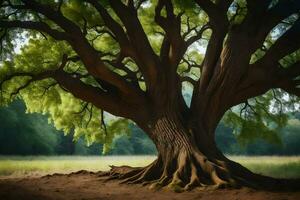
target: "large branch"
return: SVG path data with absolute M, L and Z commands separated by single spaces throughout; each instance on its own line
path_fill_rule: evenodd
M 252 64 L 249 70 L 247 77 L 242 81 L 237 90 L 233 99 L 232 106 L 245 102 L 247 99 L 255 97 L 263 94 L 269 90 L 275 88 L 280 88 L 292 94 L 299 96 L 299 87 L 300 83 L 297 78 L 300 77 L 300 61 L 299 61 L 286 68 L 284 68 L 277 64 L 277 63 L 272 66 L 268 66 L 267 68 L 263 68 L 259 65 Z
M 293 94 L 299 97 L 300 97 L 300 79 L 299 81 L 300 75 L 300 61 L 297 62 L 290 66 L 286 69 L 281 68 L 279 71 L 280 76 L 282 80 L 277 84 L 279 88 L 280 88 L 291 94 Z
M 163 63 L 167 66 L 171 66 L 171 72 L 176 72 L 177 67 L 185 52 L 188 46 L 181 35 L 181 17 L 182 13 L 176 16 L 174 13 L 174 9 L 171 0 L 159 0 L 156 6 L 155 11 L 155 21 L 165 32 L 164 38 L 161 49 L 160 54 L 161 59 Z M 161 15 L 163 8 L 165 8 L 167 14 L 166 17 Z
M 40 80 L 53 77 L 57 72 L 63 70 L 63 69 L 66 65 L 69 60 L 73 58 L 71 58 L 69 59 L 65 53 L 62 58 L 62 60 L 60 66 L 55 70 L 48 70 L 37 74 L 32 72 L 16 72 L 5 76 L 0 82 L 0 88 L 2 91 L 2 87 L 4 83 L 11 80 L 16 77 L 27 77 L 25 76 L 31 77 L 31 80 L 34 81 Z
M 187 32 L 181 35 L 181 17 L 184 13 L 182 12 L 175 16 L 173 4 L 171 0 L 159 0 L 156 6 L 155 11 L 155 21 L 165 32 L 164 38 L 161 47 L 160 55 L 161 59 L 164 63 L 167 63 L 172 66 L 176 72 L 177 67 L 179 63 L 189 46 L 198 40 L 202 39 L 203 34 L 209 27 L 208 23 L 200 27 L 195 27 L 191 28 L 189 24 L 189 18 L 187 18 L 187 25 L 188 29 Z M 193 36 L 189 37 L 185 42 L 185 39 L 190 33 L 195 32 Z M 166 16 L 162 16 L 161 13 L 163 10 L 164 7 L 166 11 Z
M 248 38 L 251 40 L 251 49 L 253 52 L 257 50 L 257 48 L 261 47 L 267 36 L 271 31 L 275 27 L 285 19 L 294 14 L 299 13 L 300 9 L 300 1 L 288 0 L 280 0 L 276 5 L 269 9 L 270 4 L 271 0 L 252 0 L 254 1 L 249 0 L 248 3 L 249 3 L 248 8 L 248 13 L 242 25 L 244 29 L 250 36 L 254 35 L 256 36 L 252 38 Z
M 56 11 L 54 10 L 50 7 L 44 4 L 42 4 L 34 0 L 22 0 L 22 1 L 28 9 L 33 10 L 45 16 L 49 19 L 53 21 L 58 25 L 64 30 L 69 33 L 73 33 L 76 34 L 81 33 L 81 29 L 73 22 L 65 17 L 64 17 L 60 11 Z
M 287 68 L 283 68 L 279 63 L 281 59 L 295 51 L 300 49 L 300 18 L 297 21 L 293 23 L 289 29 L 279 37 L 271 47 L 267 51 L 264 56 L 255 63 L 250 65 L 247 76 L 241 83 L 238 88 L 235 99 L 235 104 L 241 103 L 247 99 L 260 95 L 273 88 L 280 88 L 290 93 L 299 94 L 299 81 L 293 80 L 300 75 L 300 66 L 298 62 Z M 281 1 L 267 12 L 266 18 L 262 26 L 265 35 L 270 31 L 269 29 L 274 27 L 282 20 L 295 12 L 299 11 L 300 7 L 299 1 L 288 1 Z
M 293 79 L 299 76 L 300 76 L 300 61 L 299 61 L 297 62 L 296 62 L 287 68 L 281 68 L 280 72 L 279 72 L 282 77 L 286 77 L 290 79 Z
M 261 58 L 258 62 L 259 65 L 273 66 L 274 64 L 287 55 L 288 55 L 299 49 L 300 49 L 300 36 L 299 38 L 300 32 L 300 19 L 298 19 L 289 30 L 286 31 L 270 48 L 266 53 L 263 58 Z
M 23 89 L 29 86 L 29 84 L 46 79 L 51 78 L 55 80 L 59 85 L 60 87 L 74 95 L 76 97 L 86 102 L 91 103 L 97 107 L 117 116 L 132 117 L 134 116 L 134 110 L 132 105 L 124 101 L 114 94 L 111 94 L 110 91 L 104 91 L 98 87 L 96 87 L 86 84 L 80 80 L 81 77 L 65 72 L 63 69 L 69 60 L 66 56 L 64 56 L 60 65 L 56 70 L 50 70 L 39 73 L 27 72 L 18 72 L 5 76 L 0 82 L 0 90 L 3 90 L 3 84 L 7 82 L 12 80 L 16 77 L 30 77 L 30 79 L 23 85 L 18 88 L 10 95 L 15 95 L 19 93 Z
M 43 15 L 54 22 L 64 30 L 67 34 L 67 38 L 65 38 L 73 48 L 75 52 L 79 55 L 86 68 L 91 75 L 108 83 L 117 87 L 124 95 L 131 96 L 139 96 L 141 91 L 138 90 L 138 88 L 134 87 L 119 75 L 113 72 L 103 63 L 99 57 L 98 52 L 90 45 L 85 36 L 81 31 L 80 27 L 70 20 L 63 16 L 61 12 L 54 10 L 50 7 L 46 5 L 39 3 L 35 1 L 23 0 L 26 9 L 30 10 Z M 21 22 L 14 25 L 17 27 L 32 29 L 37 29 L 37 27 L 32 25 L 32 23 L 28 25 L 23 25 Z M 50 29 L 45 31 L 51 35 L 53 35 L 54 30 Z M 46 25 L 43 23 L 42 31 L 44 31 Z M 35 25 L 39 22 L 33 22 Z
M 119 0 L 109 0 L 110 4 L 112 8 L 121 20 L 125 27 L 130 41 L 134 48 L 137 54 L 140 61 L 138 65 L 145 78 L 146 85 L 148 90 L 153 91 L 157 79 L 158 73 L 158 58 L 152 48 L 145 32 L 144 31 L 142 26 L 138 18 L 136 10 L 126 6 Z
M 28 72 L 19 72 L 12 74 L 8 75 L 1 80 L 0 83 L 0 90 L 4 89 L 2 88 L 5 82 L 10 81 L 14 78 L 17 77 L 31 77 L 30 81 L 35 81 L 42 80 L 47 78 L 51 78 L 53 75 L 54 74 L 53 71 L 47 71 L 42 73 L 36 74 Z
M 197 0 L 196 2 L 207 14 L 209 18 L 209 22 L 207 26 L 211 28 L 212 32 L 207 46 L 204 60 L 200 67 L 201 72 L 201 76 L 197 83 L 193 93 L 191 104 L 191 109 L 194 110 L 193 116 L 197 112 L 202 109 L 206 109 L 208 107 L 203 103 L 200 107 L 199 102 L 210 102 L 210 98 L 213 92 L 218 86 L 220 79 L 219 75 L 220 68 L 224 58 L 223 57 L 228 55 L 221 55 L 224 49 L 224 54 L 228 54 L 228 50 L 223 48 L 225 38 L 228 33 L 229 27 L 229 22 L 227 16 L 227 12 L 232 1 L 233 0 L 219 0 L 214 3 L 209 0 Z
M 52 37 L 57 40 L 69 40 L 69 36 L 65 33 L 51 28 L 48 24 L 42 22 L 24 21 L 16 20 L 12 21 L 8 21 L 0 20 L 0 27 L 9 29 L 10 28 L 19 28 L 35 30 L 41 32 L 47 33 L 48 34 Z
M 201 77 L 199 81 L 199 88 L 200 92 L 205 92 L 206 88 L 207 89 L 212 78 L 217 65 L 222 52 L 224 39 L 226 34 L 221 32 L 213 32 L 209 41 L 203 63 L 201 66 L 201 73 L 202 71 Z
M 250 98 L 261 95 L 273 88 L 280 88 L 291 91 L 297 91 L 294 78 L 299 75 L 299 68 L 294 66 L 289 67 L 289 69 L 281 69 L 279 65 L 279 60 L 297 50 L 300 48 L 300 40 L 298 36 L 300 33 L 300 23 L 298 19 L 289 30 L 284 33 L 266 53 L 265 56 L 255 63 L 248 66 L 244 77 L 237 86 L 231 107 L 243 102 Z M 257 37 L 250 38 L 246 33 L 244 40 L 249 40 L 249 46 L 244 46 L 245 51 L 253 52 L 260 46 L 271 29 L 291 14 L 295 13 L 299 8 L 296 0 L 294 5 L 292 1 L 281 1 L 274 7 L 268 10 L 270 2 L 269 0 L 249 0 L 247 5 L 248 9 L 247 15 L 242 24 L 237 26 L 239 32 L 245 32 L 255 34 L 257 34 Z M 278 11 L 281 10 L 280 15 L 274 11 Z M 294 9 L 290 6 L 295 6 Z
M 119 44 L 123 55 L 125 56 L 129 56 L 134 58 L 136 57 L 135 53 L 132 48 L 129 40 L 121 25 L 115 20 L 114 20 L 104 7 L 96 0 L 86 0 L 86 2 L 87 2 L 94 6 L 99 13 L 103 20 L 105 24 L 114 35 L 114 36 Z
M 210 0 L 195 0 L 195 1 L 207 14 L 209 18 L 210 24 L 213 28 L 213 29 L 218 30 L 226 29 L 227 28 L 229 23 L 227 17 L 227 12 L 229 8 L 229 7 L 233 1 L 234 0 L 219 0 L 214 3 Z
M 91 103 L 97 107 L 117 116 L 128 117 L 129 117 L 133 114 L 129 113 L 133 111 L 131 110 L 129 111 L 130 106 L 125 104 L 118 96 L 113 96 L 108 93 L 103 91 L 99 88 L 88 85 L 84 83 L 79 79 L 71 76 L 67 73 L 63 71 L 58 72 L 60 73 L 54 73 L 56 74 L 52 77 L 59 83 L 59 85 L 68 91 L 76 97 L 86 102 L 87 102 Z
M 127 86 L 127 84 L 122 77 L 114 73 L 107 68 L 103 63 L 98 60 L 98 55 L 85 41 L 84 43 L 85 45 L 78 43 L 74 44 L 73 46 L 87 68 L 90 74 L 95 77 L 102 79 L 116 86 L 126 93 L 134 91 L 131 87 Z M 70 38 L 68 34 L 63 32 L 58 31 L 50 28 L 47 24 L 42 22 L 22 21 L 0 21 L 0 27 L 9 28 L 19 28 L 30 29 L 39 31 L 44 32 L 48 34 L 54 38 L 58 40 L 63 40 L 70 41 L 71 44 Z M 87 53 L 92 51 L 94 54 L 94 60 L 96 57 L 96 61 L 91 60 L 93 55 Z M 87 51 L 87 49 L 90 50 L 91 51 Z
M 211 37 L 208 44 L 205 56 L 205 58 L 201 67 L 202 74 L 200 79 L 198 88 L 200 93 L 205 92 L 205 91 L 209 85 L 211 79 L 217 66 L 217 63 L 220 57 L 222 52 L 224 39 L 228 31 L 229 26 L 229 22 L 227 16 L 227 12 L 230 6 L 233 1 L 231 0 L 219 0 L 214 3 L 209 0 L 195 0 L 198 5 L 206 12 L 209 18 L 209 26 L 211 27 L 212 31 Z
M 210 0 L 195 0 L 198 5 L 205 11 L 211 20 L 214 20 L 218 17 L 216 16 L 220 13 L 217 13 L 217 6 Z
M 294 0 L 280 0 L 274 7 L 267 11 L 267 12 L 263 18 L 262 19 L 260 35 L 266 36 L 270 31 L 271 30 L 282 21 L 293 14 L 299 13 L 300 9 L 300 1 Z
M 247 0 L 246 6 L 247 8 L 247 13 L 243 20 L 243 21 L 239 26 L 243 28 L 245 30 L 252 34 L 256 34 L 257 30 L 261 24 L 263 18 L 264 18 L 272 0 Z

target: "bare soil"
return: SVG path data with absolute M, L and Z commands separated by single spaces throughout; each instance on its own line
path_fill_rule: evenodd
M 0 179 L 0 200 L 149 200 L 194 200 L 198 199 L 205 200 L 269 200 L 300 200 L 300 192 L 279 192 L 259 191 L 248 188 L 234 189 L 202 190 L 194 190 L 189 192 L 175 193 L 171 191 L 161 190 L 157 191 L 149 190 L 147 186 L 135 185 L 120 184 L 119 181 L 105 181 L 106 177 L 100 176 L 101 173 L 93 173 L 85 171 L 82 171 L 70 174 L 60 174 L 48 175 L 43 177 L 39 177 Z

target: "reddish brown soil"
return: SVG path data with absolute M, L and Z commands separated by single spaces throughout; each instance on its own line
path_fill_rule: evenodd
M 59 174 L 37 178 L 9 179 L 0 179 L 0 200 L 149 200 L 194 200 L 198 199 L 205 200 L 269 200 L 300 200 L 300 192 L 277 192 L 257 191 L 249 188 L 235 189 L 224 189 L 203 191 L 195 190 L 190 192 L 178 193 L 163 190 L 157 191 L 149 190 L 146 186 L 121 184 L 117 181 L 104 182 L 106 177 L 101 177 L 97 174 L 82 171 L 82 172 L 65 175 L 59 175 Z

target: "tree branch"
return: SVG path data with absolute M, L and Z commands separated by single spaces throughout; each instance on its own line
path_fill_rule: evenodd
M 59 12 L 56 11 L 47 5 L 41 4 L 35 1 L 23 0 L 24 3 L 27 8 L 36 12 L 44 15 L 58 25 L 64 30 L 68 33 L 68 38 L 66 38 L 69 43 L 80 57 L 86 68 L 91 75 L 99 79 L 101 79 L 117 87 L 124 95 L 133 96 L 138 96 L 140 92 L 134 88 L 120 76 L 109 69 L 101 60 L 98 56 L 98 52 L 91 46 L 85 37 L 80 28 L 76 24 L 65 17 Z M 36 28 L 31 26 L 26 26 L 23 28 Z M 16 25 L 23 27 L 22 23 Z
M 274 66 L 267 68 L 263 68 L 257 65 L 253 64 L 249 69 L 248 75 L 241 83 L 238 88 L 234 98 L 233 104 L 232 106 L 239 104 L 250 98 L 261 95 L 268 91 L 268 90 L 276 88 L 280 88 L 288 92 L 293 94 L 298 92 L 300 81 L 299 83 L 300 71 L 300 60 L 287 68 L 283 68 L 276 64 Z
M 283 20 L 294 14 L 299 13 L 300 9 L 300 1 L 288 0 L 280 0 L 276 5 L 269 9 L 271 2 L 270 0 L 252 0 L 254 1 L 249 0 L 248 11 L 247 15 L 242 24 L 244 30 L 250 35 L 256 35 L 256 37 L 251 39 L 251 47 L 252 51 L 254 51 L 261 46 L 265 39 L 272 29 L 280 23 L 285 21 Z
M 156 6 L 155 11 L 155 21 L 166 33 L 164 37 L 161 50 L 160 55 L 162 62 L 167 63 L 164 65 L 170 65 L 172 68 L 171 72 L 176 71 L 177 67 L 187 48 L 188 47 L 184 40 L 184 39 L 181 35 L 181 15 L 184 13 L 180 13 L 176 16 L 174 13 L 173 5 L 171 0 L 159 0 Z M 163 8 L 165 8 L 167 14 L 165 18 L 161 14 Z
M 127 37 L 127 36 L 122 27 L 119 23 L 115 21 L 103 6 L 96 0 L 86 0 L 86 2 L 87 2 L 94 6 L 104 21 L 105 25 L 111 30 L 114 35 L 114 36 L 119 44 L 123 54 L 134 58 L 136 57 L 135 53 L 132 48 L 130 42 Z
M 34 13 L 44 15 L 47 19 L 52 21 L 60 27 L 64 32 L 53 29 L 47 24 L 43 22 L 25 21 L 25 22 L 17 20 L 13 21 L 0 21 L 0 27 L 11 28 L 20 28 L 36 30 L 41 32 L 45 32 L 58 40 L 66 40 L 71 45 L 73 49 L 78 55 L 90 75 L 96 80 L 110 86 L 107 88 L 113 88 L 113 97 L 111 94 L 103 93 L 102 94 L 105 101 L 88 99 L 97 105 L 101 105 L 94 101 L 100 101 L 103 108 L 104 106 L 107 111 L 117 115 L 125 115 L 124 110 L 126 109 L 115 105 L 122 105 L 125 107 L 130 108 L 139 104 L 144 101 L 144 94 L 142 90 L 126 80 L 127 79 L 114 72 L 102 61 L 98 51 L 94 49 L 85 37 L 85 35 L 81 32 L 81 28 L 73 22 L 65 17 L 61 12 L 53 9 L 45 4 L 38 3 L 37 1 L 21 0 L 24 4 L 23 9 L 31 10 Z M 87 93 L 82 91 L 85 89 L 96 92 L 101 89 L 91 89 L 92 86 L 86 85 L 81 81 L 79 76 L 73 76 L 60 69 L 60 73 L 55 73 L 55 78 L 60 84 L 63 89 L 67 89 L 76 96 L 85 100 L 89 100 L 82 96 Z M 68 83 L 73 83 L 82 89 L 79 91 Z M 128 111 L 125 117 L 130 115 Z M 110 103 L 112 107 L 108 107 Z M 135 113 L 133 109 L 131 113 Z M 146 55 L 145 53 L 140 55 Z M 80 92 L 84 92 L 81 95 Z
M 297 50 L 300 49 L 300 36 L 299 38 L 300 32 L 300 19 L 298 19 L 291 28 L 284 33 L 270 48 L 266 53 L 263 58 L 257 61 L 258 66 L 259 65 L 263 65 L 272 67 L 277 62 L 285 56 L 288 55 Z
M 22 1 L 28 9 L 35 11 L 45 16 L 49 19 L 53 21 L 57 24 L 64 30 L 69 33 L 73 33 L 75 35 L 79 35 L 81 32 L 80 28 L 73 22 L 65 17 L 64 17 L 60 11 L 56 11 L 54 10 L 50 7 L 46 5 L 40 3 L 34 0 L 22 0 Z
M 229 24 L 227 17 L 227 12 L 229 7 L 233 1 L 234 0 L 220 0 L 216 1 L 216 4 L 214 3 L 210 0 L 195 0 L 195 1 L 207 14 L 208 15 L 210 24 L 214 30 L 223 30 L 227 28 Z
M 182 82 L 186 82 L 184 81 L 191 83 L 194 87 L 196 85 L 197 81 L 196 81 L 190 77 L 186 76 L 181 76 L 180 79 Z
M 69 60 L 65 54 L 60 65 L 56 70 L 51 70 L 42 72 L 37 74 L 30 72 L 17 72 L 7 76 L 0 81 L 0 85 L 1 91 L 4 83 L 11 80 L 16 77 L 32 77 L 27 82 L 11 94 L 11 96 L 19 93 L 23 89 L 27 87 L 31 83 L 49 78 L 53 79 L 58 83 L 60 87 L 74 95 L 76 97 L 86 102 L 91 103 L 101 109 L 103 109 L 117 116 L 134 117 L 134 112 L 130 103 L 128 104 L 117 96 L 110 94 L 110 91 L 106 92 L 97 87 L 92 86 L 86 84 L 79 79 L 82 77 L 76 77 L 72 74 L 65 72 L 63 69 L 66 64 Z
M 125 27 L 127 31 L 128 36 L 133 46 L 138 57 L 139 62 L 137 63 L 139 67 L 145 78 L 147 89 L 150 92 L 154 90 L 158 72 L 158 58 L 155 54 L 146 35 L 140 22 L 137 16 L 136 11 L 129 8 L 125 5 L 119 0 L 109 0 L 110 4 L 112 8 L 121 20 Z
M 186 45 L 189 46 L 195 42 L 201 39 L 202 39 L 203 33 L 210 28 L 208 24 L 206 24 L 202 26 L 200 30 L 198 30 L 194 29 L 194 30 L 196 33 L 197 34 L 193 36 L 188 39 L 187 38 Z
M 300 76 L 300 61 L 298 61 L 296 62 L 290 66 L 286 68 L 282 68 L 277 72 L 279 73 L 281 77 L 291 79 L 298 78 L 296 77 Z
M 99 88 L 88 85 L 84 83 L 78 78 L 73 77 L 71 76 L 67 73 L 63 71 L 59 71 L 61 72 L 55 74 L 53 77 L 59 84 L 61 86 L 66 89 L 76 97 L 86 102 L 92 103 L 94 105 L 101 109 L 103 109 L 117 116 L 124 116 L 128 117 L 128 115 L 132 115 L 128 110 L 131 106 L 127 105 L 117 96 L 111 96 L 110 94 L 103 91 Z
M 48 34 L 55 39 L 60 40 L 64 40 L 68 41 L 70 39 L 68 35 L 66 33 L 53 29 L 47 24 L 42 22 L 24 21 L 15 20 L 13 21 L 6 21 L 0 20 L 0 27 L 5 28 L 21 28 L 34 30 L 47 33 Z
M 288 0 L 279 0 L 279 2 L 272 8 L 266 13 L 262 20 L 261 27 L 261 34 L 266 36 L 270 31 L 270 30 L 282 21 L 293 14 L 298 13 L 300 10 L 300 1 Z

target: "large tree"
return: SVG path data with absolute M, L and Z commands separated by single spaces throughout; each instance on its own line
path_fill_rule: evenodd
M 158 151 L 158 158 L 147 167 L 139 168 L 114 167 L 110 173 L 110 177 L 124 179 L 124 182 L 150 184 L 153 188 L 165 186 L 178 190 L 210 185 L 219 187 L 245 185 L 254 187 L 275 188 L 283 187 L 287 180 L 278 180 L 255 174 L 224 156 L 218 149 L 215 142 L 215 129 L 227 110 L 229 118 L 224 120 L 239 126 L 238 130 L 246 136 L 253 126 L 267 138 L 285 123 L 282 114 L 284 103 L 288 102 L 297 103 L 297 98 L 300 94 L 299 82 L 300 68 L 299 54 L 300 42 L 300 0 L 196 0 L 192 1 L 150 0 L 81 0 L 1 0 L 0 18 L 2 62 L 1 73 L 1 102 L 5 104 L 16 97 L 21 97 L 25 102 L 29 111 L 47 113 L 57 127 L 69 131 L 75 129 L 75 138 L 83 134 L 90 140 L 97 139 L 107 144 L 111 143 L 114 133 L 122 132 L 126 127 L 126 118 L 134 121 L 154 142 Z M 113 119 L 110 125 L 106 126 L 103 111 L 122 118 Z M 183 91 L 191 91 L 191 102 L 185 101 Z M 230 108 L 243 103 L 239 116 L 238 107 Z

